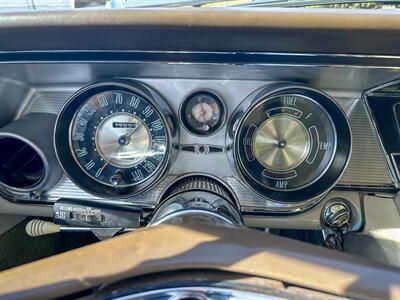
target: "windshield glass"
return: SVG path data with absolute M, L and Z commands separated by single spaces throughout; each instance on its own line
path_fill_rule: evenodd
M 185 0 L 0 0 L 0 12 L 39 10 L 72 9 L 92 9 L 153 8 L 159 7 L 166 8 L 219 8 L 238 7 L 257 8 L 280 7 L 295 7 L 318 8 L 341 8 L 376 9 L 400 9 L 400 1 L 353 1 L 301 0 L 286 0 L 284 1 L 274 0 Z

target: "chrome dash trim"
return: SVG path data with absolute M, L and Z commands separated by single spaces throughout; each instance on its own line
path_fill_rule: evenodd
M 135 294 L 128 294 L 121 296 L 116 296 L 115 300 L 136 300 L 165 299 L 175 300 L 184 299 L 218 299 L 223 300 L 232 299 L 255 300 L 283 300 L 287 297 L 281 297 L 279 296 L 266 294 L 265 291 L 261 291 L 255 292 L 229 288 L 225 288 L 210 286 L 189 286 L 187 287 L 178 287 L 158 289 L 147 291 L 142 291 Z
M 307 81 L 310 85 L 327 93 L 341 106 L 349 118 L 353 134 L 353 154 L 347 169 L 337 185 L 348 187 L 379 187 L 392 185 L 392 179 L 379 145 L 379 139 L 368 115 L 362 94 L 365 89 L 373 84 L 400 77 L 396 68 L 378 70 L 374 68 L 368 69 L 345 65 L 346 69 L 335 69 L 333 65 L 326 66 L 317 64 L 311 65 L 312 69 L 292 64 L 275 64 L 275 66 L 259 64 L 223 63 L 222 72 L 214 73 L 219 67 L 212 68 L 213 63 L 190 63 L 186 62 L 168 63 L 159 63 L 148 71 L 152 64 L 136 64 L 130 60 L 128 64 L 119 64 L 116 60 L 102 64 L 80 62 L 74 65 L 50 63 L 35 63 L 26 66 L 19 63 L 15 65 L 21 68 L 15 73 L 30 74 L 20 79 L 31 84 L 33 91 L 25 101 L 25 107 L 20 110 L 20 116 L 30 112 L 48 111 L 57 114 L 70 95 L 82 86 L 99 79 L 120 74 L 124 77 L 139 80 L 156 89 L 172 105 L 175 115 L 178 115 L 179 104 L 191 90 L 208 88 L 214 90 L 224 99 L 230 99 L 226 103 L 228 116 L 246 95 L 264 85 L 284 79 L 290 79 L 298 83 L 302 80 Z M 221 165 L 213 174 L 231 187 L 239 200 L 243 211 L 252 211 L 293 213 L 302 211 L 316 204 L 312 200 L 301 206 L 287 206 L 264 199 L 250 190 L 238 180 L 232 172 L 225 167 L 225 153 L 206 156 L 207 162 L 203 166 L 196 164 L 191 153 L 181 153 L 171 171 L 159 184 L 151 190 L 126 201 L 152 209 L 165 188 L 179 176 L 200 167 L 197 171 L 210 174 L 210 168 L 217 163 Z M 90 195 L 82 191 L 64 176 L 54 189 L 48 191 L 49 201 L 53 202 L 60 198 L 89 199 L 104 200 Z M 221 146 L 221 138 L 226 130 L 226 124 L 214 136 L 206 137 L 207 141 L 201 142 L 180 128 L 181 144 L 193 144 L 200 143 Z M 354 143 L 368 144 L 374 154 L 363 161 L 357 158 L 366 157 L 362 153 L 363 147 L 355 147 Z M 194 77 L 182 77 L 182 68 L 189 68 Z M 15 66 L 7 65 L 0 72 L 6 75 Z M 156 72 L 163 70 L 164 77 Z M 69 77 L 73 79 L 67 82 L 62 81 Z M 43 77 L 38 78 L 34 76 L 42 73 Z M 286 66 L 295 67 L 289 70 Z M 358 171 L 350 170 L 357 167 Z M 45 79 L 52 79 L 49 83 Z M 46 69 L 51 71 L 46 74 Z M 188 159 L 192 159 L 188 165 Z
M 265 65 L 288 66 L 319 66 L 342 67 L 352 67 L 357 68 L 362 67 L 377 68 L 400 69 L 400 55 L 394 55 L 353 54 L 347 53 L 343 54 L 337 53 L 309 53 L 267 52 L 241 51 L 167 51 L 145 50 L 58 50 L 45 50 L 41 51 L 12 51 L 13 56 L 10 60 L 10 52 L 6 51 L 0 51 L 0 64 L 65 63 L 101 63 L 162 63 L 199 64 L 234 65 Z M 272 58 L 281 58 L 291 62 L 284 63 L 284 61 L 272 62 Z M 314 59 L 317 62 L 300 62 L 300 58 Z M 123 59 L 112 57 L 112 55 L 125 55 L 129 57 Z M 318 59 L 338 60 L 338 62 L 320 62 Z M 236 56 L 237 60 L 228 60 L 226 58 Z M 252 57 L 248 60 L 240 59 L 242 57 Z M 292 61 L 289 58 L 297 58 Z M 256 61 L 255 57 L 261 59 Z M 376 61 L 376 63 L 371 63 L 371 61 Z M 103 57 L 99 58 L 95 55 Z

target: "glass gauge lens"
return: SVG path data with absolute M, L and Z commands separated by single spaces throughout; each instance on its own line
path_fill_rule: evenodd
M 259 126 L 254 136 L 253 147 L 253 151 L 258 162 L 268 169 L 277 172 L 290 170 L 296 167 L 305 160 L 310 148 L 310 138 L 306 127 L 298 120 L 288 116 L 283 115 L 268 119 Z
M 265 100 L 251 110 L 244 123 L 240 135 L 244 143 L 239 149 L 243 155 L 241 155 L 241 161 L 247 173 L 256 181 L 272 190 L 297 190 L 314 182 L 318 177 L 322 176 L 330 164 L 335 153 L 336 143 L 336 134 L 334 125 L 328 113 L 314 100 L 301 95 L 280 95 Z
M 151 137 L 150 132 L 146 124 L 138 117 L 130 113 L 122 112 L 124 113 L 115 113 L 102 120 L 97 129 L 95 136 L 96 148 L 101 157 L 110 164 L 120 168 L 134 167 L 147 157 L 151 145 Z M 129 128 L 118 128 L 116 131 L 116 124 L 127 124 Z
M 248 184 L 255 190 L 270 199 L 285 202 L 297 202 L 311 199 L 324 193 L 336 182 L 346 167 L 351 149 L 351 134 L 347 119 L 343 112 L 336 103 L 325 95 L 315 90 L 304 88 L 288 88 L 271 95 L 261 96 L 242 117 L 235 133 L 235 156 L 239 170 Z
M 187 130 L 194 134 L 201 135 L 209 135 L 217 131 L 223 124 L 225 116 L 225 108 L 220 98 L 210 92 L 201 91 L 193 94 L 184 101 L 181 108 L 181 119 L 184 126 Z
M 75 159 L 82 170 L 89 176 L 100 183 L 117 187 L 136 185 L 152 176 L 160 166 L 166 153 L 166 132 L 164 123 L 160 115 L 151 103 L 139 95 L 124 90 L 110 90 L 95 94 L 82 103 L 72 120 L 70 138 L 70 147 Z

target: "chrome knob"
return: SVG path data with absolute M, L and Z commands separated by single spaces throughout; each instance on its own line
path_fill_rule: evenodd
M 328 204 L 325 208 L 324 215 L 323 215 L 325 223 L 330 227 L 333 228 L 340 229 L 346 231 L 348 228 L 350 224 L 351 216 L 351 212 L 349 208 L 345 203 L 341 202 L 335 202 Z

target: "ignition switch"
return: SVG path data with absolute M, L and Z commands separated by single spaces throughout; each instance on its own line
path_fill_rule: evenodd
M 326 228 L 326 229 L 322 231 L 324 236 L 325 242 L 325 246 L 328 248 L 334 249 L 339 251 L 343 251 L 343 235 L 350 229 L 351 223 L 351 211 L 348 205 L 344 199 L 339 198 L 335 198 L 328 201 L 322 211 L 321 219 L 322 223 L 322 226 Z

